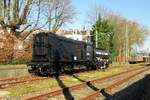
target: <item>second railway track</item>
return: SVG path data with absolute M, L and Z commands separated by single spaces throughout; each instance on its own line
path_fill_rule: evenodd
M 97 98 L 95 97 L 102 96 L 102 95 L 106 90 L 108 92 L 122 84 L 126 82 L 132 78 L 150 69 L 150 68 L 145 68 L 147 69 L 140 70 L 140 71 L 135 73 L 132 75 L 130 75 L 124 78 L 118 80 L 114 82 L 113 82 L 105 87 L 102 88 L 97 90 L 97 91 L 90 92 L 89 95 L 86 96 L 81 99 L 82 100 L 94 100 Z

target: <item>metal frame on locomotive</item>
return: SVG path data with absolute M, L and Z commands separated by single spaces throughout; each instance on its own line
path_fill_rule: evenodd
M 71 39 L 56 35 L 57 34 L 51 33 L 46 33 L 42 32 L 35 35 L 33 39 L 33 43 L 32 58 L 31 62 L 27 65 L 28 67 L 28 71 L 31 73 L 37 73 L 42 75 L 53 74 L 59 74 L 67 70 L 68 71 L 72 72 L 76 69 L 82 69 L 82 68 L 86 69 L 90 69 L 105 68 L 109 66 L 109 55 L 108 50 L 104 49 L 95 49 L 91 43 L 86 43 L 84 42 Z

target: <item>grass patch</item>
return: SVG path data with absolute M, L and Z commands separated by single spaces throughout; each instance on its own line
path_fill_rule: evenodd
M 49 88 L 57 86 L 56 81 L 54 80 L 45 80 L 43 81 L 39 81 L 38 83 L 28 84 L 22 85 L 18 85 L 15 87 L 7 89 L 3 89 L 6 91 L 10 92 L 11 94 L 9 95 L 13 96 L 17 96 L 31 92 L 39 91 L 40 90 L 45 88 Z
M 92 71 L 79 74 L 78 77 L 79 78 L 83 80 L 89 80 L 93 78 L 102 77 L 111 75 L 119 73 L 130 70 L 136 68 L 140 67 L 142 66 L 135 65 L 132 65 L 128 66 L 122 66 L 110 67 L 104 70 L 96 71 Z
M 65 78 L 59 80 L 66 86 L 67 86 L 71 84 L 73 84 L 77 82 L 78 82 L 80 81 L 76 78 L 82 79 L 80 80 L 89 80 L 93 78 L 100 77 L 108 76 L 111 75 L 123 72 L 129 70 L 140 67 L 141 66 L 137 66 L 138 65 L 134 66 L 126 66 L 110 67 L 104 71 L 95 71 L 83 72 L 76 75 L 77 77 L 78 78 L 72 77 L 74 76 L 65 76 Z M 22 95 L 27 93 L 31 93 L 37 91 L 49 88 L 59 87 L 58 82 L 58 80 L 54 79 L 50 79 L 48 80 L 44 80 L 33 83 L 31 83 L 23 85 L 17 85 L 16 87 L 5 89 L 0 89 L 2 90 L 10 92 L 11 96 L 17 96 Z

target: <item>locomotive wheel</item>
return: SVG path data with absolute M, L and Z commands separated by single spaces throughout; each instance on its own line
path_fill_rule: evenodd
M 43 76 L 47 76 L 49 72 L 48 69 L 48 67 L 46 66 L 41 66 L 43 67 L 39 67 L 39 74 Z
M 28 72 L 31 73 L 33 72 L 33 68 L 32 70 L 31 66 L 28 66 Z
M 31 65 L 32 66 L 28 66 L 28 71 L 29 73 L 33 73 L 37 70 L 35 66 Z

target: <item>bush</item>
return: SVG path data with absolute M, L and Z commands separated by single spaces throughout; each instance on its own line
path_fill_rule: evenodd
M 26 63 L 30 62 L 30 60 L 24 59 L 14 59 L 16 60 L 8 61 L 0 61 L 0 65 L 6 65 L 10 64 L 14 65 L 19 64 L 28 64 Z

